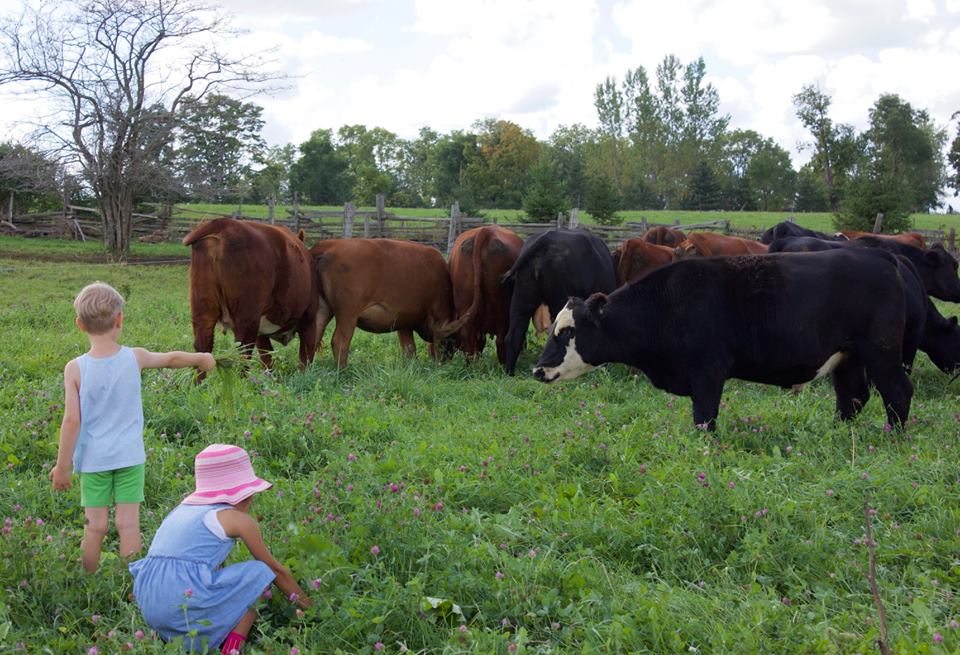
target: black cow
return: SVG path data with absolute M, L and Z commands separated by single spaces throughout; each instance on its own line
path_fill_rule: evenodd
M 844 242 L 828 241 L 807 237 L 780 239 L 771 244 L 769 252 L 801 252 L 820 251 L 842 247 L 857 248 L 877 248 L 909 259 L 916 268 L 927 291 L 931 295 L 942 300 L 960 302 L 960 280 L 958 280 L 958 261 L 945 250 L 941 244 L 937 244 L 926 250 L 887 239 L 867 236 Z
M 832 235 L 804 228 L 790 221 L 783 221 L 766 230 L 761 236 L 760 242 L 768 245 L 779 239 L 785 239 L 801 237 L 811 237 L 818 238 L 830 241 L 848 241 L 847 237 L 840 235 Z
M 863 388 L 864 368 L 882 396 L 890 424 L 898 425 L 908 417 L 913 388 L 903 369 L 906 297 L 896 259 L 883 251 L 845 249 L 799 256 L 786 254 L 681 260 L 609 295 L 595 294 L 585 302 L 573 297 L 557 317 L 546 347 L 533 372 L 543 382 L 570 379 L 605 362 L 621 362 L 640 369 L 657 388 L 692 398 L 694 422 L 714 430 L 725 379 L 736 378 L 788 388 L 832 372 L 839 416 L 852 419 L 866 400 Z
M 956 315 L 948 319 L 941 315 L 927 294 L 921 276 L 911 261 L 902 255 L 897 257 L 907 297 L 907 333 L 904 346 L 904 363 L 908 370 L 912 370 L 913 360 L 911 353 L 911 336 L 917 343 L 913 350 L 914 355 L 917 348 L 925 352 L 935 366 L 948 375 L 960 367 L 960 329 Z
M 595 292 L 609 292 L 616 288 L 616 274 L 610 252 L 602 240 L 583 230 L 550 230 L 526 240 L 516 261 L 502 278 L 502 283 L 513 283 L 509 314 L 509 326 L 505 340 L 506 358 L 505 368 L 509 375 L 514 375 L 517 360 L 524 345 L 529 322 L 538 306 L 544 303 L 550 309 L 551 320 L 561 310 L 570 296 L 587 296 Z

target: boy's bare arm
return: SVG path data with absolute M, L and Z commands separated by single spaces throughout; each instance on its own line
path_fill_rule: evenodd
M 276 575 L 275 582 L 279 588 L 288 598 L 296 593 L 296 601 L 300 606 L 305 608 L 312 605 L 312 601 L 299 586 L 287 568 L 274 558 L 263 540 L 257 522 L 247 514 L 238 510 L 228 510 L 217 512 L 217 517 L 224 529 L 225 534 L 230 537 L 242 539 L 253 557 L 267 564 Z
M 65 490 L 71 487 L 72 458 L 80 427 L 80 410 L 79 387 L 80 381 L 79 366 L 75 360 L 70 360 L 64 370 L 64 413 L 61 425 L 57 459 L 56 464 L 49 474 L 55 490 Z
M 194 367 L 206 373 L 216 367 L 215 359 L 212 354 L 203 352 L 195 353 L 180 351 L 163 352 L 159 353 L 149 351 L 143 348 L 133 348 L 140 369 L 153 368 L 177 368 Z

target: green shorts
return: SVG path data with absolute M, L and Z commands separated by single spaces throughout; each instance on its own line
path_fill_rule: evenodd
M 108 507 L 115 504 L 140 503 L 144 501 L 144 476 L 145 464 L 141 464 L 109 471 L 87 473 L 80 473 L 81 507 Z

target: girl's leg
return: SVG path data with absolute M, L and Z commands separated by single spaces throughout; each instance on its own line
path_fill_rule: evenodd
M 82 566 L 88 572 L 95 572 L 98 567 L 102 544 L 108 530 L 109 507 L 84 507 L 86 521 L 82 543 Z
M 221 655 L 231 655 L 234 651 L 238 653 L 242 650 L 242 647 L 251 628 L 257 617 L 256 611 L 249 609 L 229 634 L 221 646 Z
M 119 551 L 120 557 L 125 558 L 131 557 L 140 552 L 142 547 L 139 520 L 139 503 L 118 503 L 115 509 L 115 522 L 120 540 Z

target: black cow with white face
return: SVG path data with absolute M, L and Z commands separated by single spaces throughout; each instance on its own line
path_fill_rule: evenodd
M 617 287 L 613 258 L 602 240 L 584 230 L 551 230 L 527 239 L 516 261 L 502 279 L 502 283 L 513 283 L 513 288 L 509 312 L 509 326 L 505 340 L 506 360 L 505 367 L 508 374 L 514 375 L 517 360 L 525 342 L 529 322 L 540 305 L 547 305 L 551 318 L 556 317 L 570 296 L 585 297 L 595 292 L 609 292 Z
M 852 419 L 865 403 L 864 369 L 882 396 L 889 422 L 897 426 L 908 417 L 913 388 L 903 369 L 906 297 L 896 259 L 881 250 L 846 249 L 801 255 L 786 254 L 681 260 L 609 295 L 595 294 L 586 300 L 570 299 L 554 322 L 548 343 L 533 372 L 542 382 L 570 379 L 606 362 L 621 362 L 641 370 L 657 388 L 692 398 L 694 423 L 714 430 L 725 379 L 735 378 L 789 388 L 832 373 L 839 416 Z
M 960 279 L 958 279 L 958 261 L 938 243 L 926 250 L 887 239 L 875 237 L 863 237 L 843 242 L 830 241 L 818 238 L 798 237 L 777 240 L 770 245 L 769 252 L 808 252 L 842 248 L 877 248 L 908 259 L 916 268 L 928 294 L 944 301 L 960 302 Z

